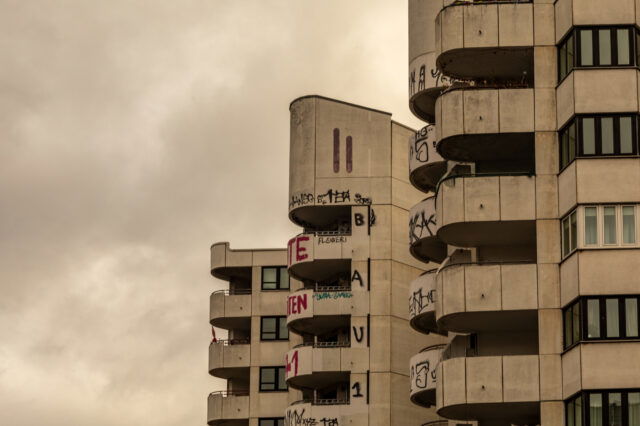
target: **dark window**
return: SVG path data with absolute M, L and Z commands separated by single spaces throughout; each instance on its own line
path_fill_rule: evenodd
M 566 424 L 569 426 L 640 426 L 640 391 L 634 389 L 632 390 L 616 390 L 588 391 L 582 392 L 571 398 L 565 402 L 565 412 Z
M 260 417 L 258 426 L 284 426 L 284 418 L 261 418 Z
M 274 317 L 261 317 L 261 340 L 288 340 L 288 331 L 285 316 L 278 316 Z
M 575 210 L 561 221 L 562 249 L 562 254 L 564 258 L 574 251 L 577 247 L 577 214 Z
M 558 65 L 559 79 L 563 80 L 575 67 L 589 67 L 632 66 L 640 61 L 640 52 L 636 51 L 640 40 L 640 33 L 635 29 L 628 27 L 584 27 L 573 29 L 558 46 Z
M 560 168 L 562 169 L 568 165 L 577 157 L 604 156 L 626 156 L 638 154 L 638 140 L 637 123 L 638 119 L 636 115 L 614 115 L 584 116 L 575 116 L 559 133 L 560 141 Z
M 287 391 L 287 385 L 285 379 L 285 372 L 286 370 L 284 366 L 280 367 L 260 367 L 260 391 Z
M 639 306 L 640 296 L 601 296 L 599 297 L 583 297 L 565 308 L 563 313 L 564 343 L 565 349 L 581 341 L 600 340 L 635 339 L 639 337 L 640 324 L 639 319 L 640 315 Z
M 290 287 L 290 281 L 288 272 L 286 267 L 262 267 L 262 290 L 288 290 Z

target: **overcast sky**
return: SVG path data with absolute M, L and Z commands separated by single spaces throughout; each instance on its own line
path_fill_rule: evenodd
M 165 426 L 206 425 L 206 394 L 224 385 L 207 374 L 209 293 L 223 284 L 209 276 L 209 246 L 216 241 L 230 241 L 232 248 L 282 247 L 296 230 L 287 220 L 289 101 L 304 94 L 320 94 L 392 112 L 395 120 L 417 127 L 407 107 L 407 0 L 51 0 L 0 0 L 0 345 L 0 424 L 8 426 L 36 425 Z

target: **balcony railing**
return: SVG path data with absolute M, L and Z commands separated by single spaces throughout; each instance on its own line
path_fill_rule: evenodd
M 222 344 L 223 346 L 242 345 L 246 345 L 251 343 L 251 342 L 250 338 L 243 338 L 241 339 L 217 339 L 212 341 L 211 344 Z
M 249 396 L 249 390 L 228 390 L 226 391 L 217 391 L 211 392 L 209 396 L 220 396 L 224 398 L 232 396 Z
M 222 294 L 226 296 L 233 295 L 248 295 L 252 294 L 252 290 L 250 289 L 227 289 L 223 290 L 218 290 L 213 292 L 212 295 L 218 294 Z
M 472 173 L 452 174 L 446 175 L 440 180 L 438 184 L 435 192 L 438 193 L 442 184 L 448 181 L 453 180 L 460 178 L 477 178 L 490 177 L 507 177 L 528 176 L 530 177 L 535 176 L 535 172 L 531 171 L 532 172 L 516 172 L 494 173 Z
M 295 346 L 294 345 L 294 349 L 297 348 L 312 346 L 314 348 L 345 348 L 351 346 L 351 342 L 347 341 L 347 342 L 332 341 L 330 342 L 314 342 L 302 343 Z
M 516 4 L 521 3 L 532 3 L 534 0 L 454 0 L 449 4 L 444 7 L 448 7 L 465 5 L 474 4 L 497 4 L 512 3 Z
M 315 398 L 311 399 L 304 399 L 293 402 L 291 405 L 296 405 L 300 404 L 309 403 L 313 405 L 323 406 L 332 405 L 348 405 L 350 402 L 348 398 L 336 398 L 332 399 L 320 398 Z

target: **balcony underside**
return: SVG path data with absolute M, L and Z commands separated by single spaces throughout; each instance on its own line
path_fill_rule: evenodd
M 323 229 L 331 229 L 335 225 L 345 221 L 350 223 L 351 219 L 351 206 L 347 205 L 332 206 L 320 205 L 311 205 L 294 209 L 289 212 L 289 216 L 292 221 L 300 226 L 310 230 Z
M 350 316 L 346 315 L 320 315 L 309 318 L 303 318 L 291 321 L 288 325 L 290 330 L 298 334 L 308 333 L 314 335 L 321 335 L 339 328 L 350 327 Z
M 424 191 L 429 191 L 435 189 L 439 180 L 446 171 L 447 166 L 446 161 L 440 161 L 431 163 L 419 167 L 410 173 L 410 181 L 412 185 L 421 189 Z
M 349 372 L 341 372 L 315 372 L 311 374 L 297 376 L 289 379 L 287 382 L 292 388 L 299 389 L 321 389 L 340 382 L 348 382 L 349 378 Z
M 484 424 L 494 426 L 510 426 L 514 424 L 521 425 L 535 425 L 540 423 L 539 402 L 514 402 L 512 403 L 484 403 L 464 404 L 448 406 L 441 408 L 438 412 L 442 417 L 459 420 L 476 420 Z
M 441 263 L 447 256 L 447 246 L 439 239 L 435 236 L 432 237 L 422 238 L 410 246 L 410 251 L 414 258 L 425 262 L 432 261 L 436 263 Z
M 456 161 L 465 162 L 488 161 L 521 160 L 530 160 L 535 157 L 534 133 L 501 133 L 499 134 L 471 134 L 452 136 L 444 139 L 438 143 L 437 148 L 438 152 L 445 158 Z
M 437 233 L 439 239 L 453 246 L 463 247 L 499 246 L 512 245 L 523 246 L 535 244 L 536 238 L 536 227 L 535 220 L 525 220 L 521 221 L 493 221 L 459 222 L 451 223 L 440 228 Z
M 434 87 L 419 92 L 410 98 L 409 103 L 410 109 L 415 116 L 426 122 L 433 123 L 435 120 L 435 106 L 436 100 L 442 91 L 443 87 Z
M 533 47 L 488 47 L 486 48 L 460 48 L 443 52 L 437 59 L 437 67 L 442 70 L 444 75 L 457 79 L 474 79 L 503 81 L 507 80 L 519 83 L 523 82 L 530 83 L 533 79 Z
M 445 335 L 448 333 L 446 331 L 438 327 L 436 320 L 435 311 L 424 313 L 416 316 L 410 319 L 410 324 L 413 329 L 419 332 L 424 333 L 435 333 Z
M 299 263 L 292 265 L 289 269 L 289 274 L 293 277 L 302 280 L 308 280 L 316 282 L 322 282 L 336 278 L 342 273 L 346 271 L 347 275 L 350 273 L 351 263 L 351 259 L 317 259 L 313 261 Z
M 249 419 L 221 419 L 217 420 L 210 420 L 208 421 L 208 425 L 213 426 L 248 426 L 249 424 Z
M 415 404 L 424 407 L 430 407 L 436 405 L 436 389 L 435 388 L 431 389 L 425 390 L 416 393 L 410 397 L 411 401 Z
M 236 329 L 249 330 L 251 326 L 251 322 L 250 313 L 248 313 L 248 316 L 238 317 L 217 317 L 209 319 L 212 326 L 228 330 L 232 329 Z
M 524 330 L 536 330 L 538 325 L 537 310 L 513 310 L 509 311 L 466 312 L 455 313 L 442 316 L 438 320 L 438 325 L 442 328 L 452 332 L 465 333 L 488 331 L 489 332 L 500 332 Z

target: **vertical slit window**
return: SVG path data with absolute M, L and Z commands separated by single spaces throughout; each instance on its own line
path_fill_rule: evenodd
M 567 60 L 567 74 L 568 74 L 573 70 L 574 66 L 575 59 L 574 48 L 574 38 L 573 34 L 567 39 L 566 46 L 567 52 L 566 56 Z
M 623 206 L 622 209 L 623 231 L 623 244 L 635 244 L 636 240 L 635 223 L 635 206 Z
M 562 246 L 563 256 L 567 256 L 570 252 L 569 242 L 570 236 L 569 218 L 565 218 L 562 222 Z
M 569 142 L 568 140 L 569 145 L 568 150 L 569 148 L 569 162 L 573 161 L 575 159 L 576 155 L 576 140 L 577 142 L 576 133 L 576 127 L 575 123 L 572 123 L 569 127 Z
M 572 308 L 572 334 L 573 343 L 580 341 L 580 303 L 575 303 Z
M 596 245 L 598 242 L 597 233 L 598 235 L 597 216 L 597 207 L 585 207 L 584 211 L 585 223 L 585 245 Z
M 595 146 L 596 146 L 595 131 L 595 118 L 581 118 L 582 126 L 581 132 L 582 140 L 582 155 L 595 155 L 596 151 Z
M 587 299 L 587 334 L 588 338 L 597 338 L 601 337 L 600 328 L 600 301 L 597 299 Z
M 570 248 L 572 251 L 576 249 L 577 245 L 577 214 L 578 213 L 574 212 L 570 215 L 570 219 L 571 231 L 570 229 L 571 237 L 571 243 Z
M 565 348 L 567 348 L 573 344 L 572 337 L 573 337 L 572 328 L 572 309 L 566 309 L 564 312 L 564 332 L 565 344 Z
M 629 29 L 617 29 L 616 33 L 617 37 L 617 65 L 631 65 L 631 60 L 630 56 L 631 48 L 630 39 L 629 35 L 630 31 Z
M 633 134 L 633 122 L 632 117 L 619 117 L 620 127 L 620 154 L 633 154 L 635 150 L 634 151 Z
M 603 218 L 604 226 L 604 244 L 616 244 L 617 239 L 616 236 L 616 208 L 613 206 L 605 206 L 603 210 L 604 210 L 604 220 Z
M 353 143 L 352 136 L 348 136 L 346 139 L 346 170 L 349 174 L 350 173 L 352 172 L 353 162 Z
M 340 163 L 340 131 L 338 128 L 334 128 L 333 133 L 333 169 L 334 173 L 339 173 Z
M 626 337 L 638 337 L 638 299 L 634 298 L 625 298 L 625 331 Z
M 611 29 L 602 29 L 598 31 L 599 45 L 599 65 L 604 66 L 608 65 L 612 65 L 611 50 L 612 43 L 611 42 Z
M 605 155 L 609 155 L 614 153 L 614 128 L 613 117 L 602 117 L 600 121 L 601 127 L 601 139 L 602 147 L 601 154 Z
M 603 414 L 602 393 L 590 393 L 589 396 L 589 426 L 603 426 Z
M 640 392 L 630 392 L 628 395 L 628 422 L 629 426 L 640 426 Z
M 594 66 L 593 55 L 593 35 L 592 30 L 580 30 L 580 38 L 579 36 L 580 44 L 580 66 Z
M 568 54 L 567 50 L 568 46 L 568 41 L 566 41 L 559 47 L 559 79 L 562 80 L 568 73 L 567 60 L 568 62 Z
M 613 338 L 620 337 L 619 328 L 619 304 L 617 298 L 609 298 L 605 300 L 606 308 L 606 329 L 608 338 Z
M 608 395 L 608 415 L 609 419 L 608 426 L 622 426 L 622 394 L 619 392 L 610 392 Z

